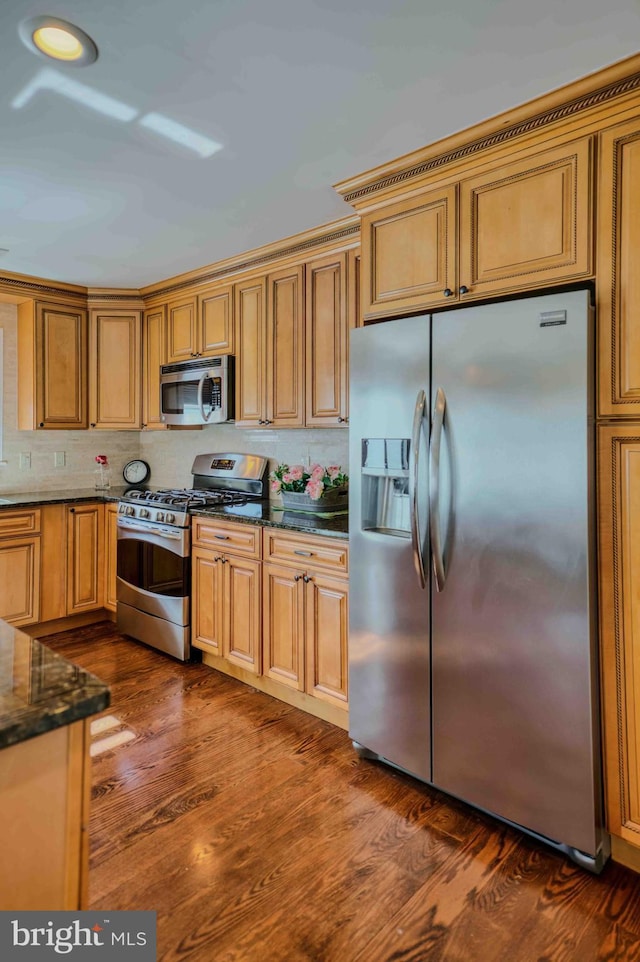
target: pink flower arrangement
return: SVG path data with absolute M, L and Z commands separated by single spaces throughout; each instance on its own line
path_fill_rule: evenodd
M 291 466 L 280 463 L 270 476 L 270 488 L 272 493 L 278 494 L 282 491 L 288 491 L 307 494 L 312 500 L 319 500 L 327 489 L 348 487 L 348 476 L 343 473 L 341 466 L 336 465 L 324 466 L 316 463 L 307 468 L 300 464 Z
M 108 459 L 106 455 L 96 455 L 95 458 L 96 463 L 100 465 L 103 465 L 107 466 L 108 464 Z

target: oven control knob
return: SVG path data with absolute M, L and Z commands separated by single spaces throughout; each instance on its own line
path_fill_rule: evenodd
M 156 516 L 156 521 L 161 522 L 165 521 L 165 516 L 163 511 L 157 511 Z
M 175 523 L 175 515 L 171 513 L 167 513 L 166 518 L 166 522 L 169 523 Z
M 118 513 L 122 514 L 126 512 L 125 511 L 126 509 L 124 503 L 120 503 L 118 509 Z
M 127 506 L 125 510 L 125 514 L 128 516 L 134 516 L 135 514 L 135 509 L 131 506 Z
M 149 516 L 149 511 L 144 508 L 140 510 L 140 517 L 143 518 L 148 518 Z

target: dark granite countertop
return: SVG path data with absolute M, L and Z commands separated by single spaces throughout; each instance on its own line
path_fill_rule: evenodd
M 18 629 L 0 619 L 0 748 L 7 747 L 103 711 L 110 703 L 109 687 L 93 675 L 70 662 Z
M 284 510 L 271 501 L 260 501 L 242 505 L 193 510 L 190 514 L 201 516 L 215 516 L 242 523 L 277 527 L 286 529 L 342 538 L 348 538 L 348 511 L 332 514 L 308 513 L 301 511 Z M 129 488 L 122 486 L 100 491 L 91 488 L 60 491 L 36 491 L 20 493 L 8 493 L 0 498 L 0 509 L 26 508 L 58 503 L 74 503 L 104 501 L 117 502 Z
M 242 505 L 233 505 L 192 510 L 193 516 L 214 517 L 236 522 L 282 528 L 290 530 L 348 539 L 348 511 L 329 514 L 284 510 L 271 501 L 261 501 Z
M 41 505 L 60 503 L 73 503 L 103 501 L 118 501 L 129 488 L 125 486 L 119 486 L 104 490 L 97 490 L 93 488 L 86 488 L 44 491 L 12 492 L 4 494 L 0 497 L 0 508 L 8 509 L 34 507 Z

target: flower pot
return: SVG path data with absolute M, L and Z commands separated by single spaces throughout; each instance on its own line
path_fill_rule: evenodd
M 348 505 L 348 487 L 327 488 L 320 499 L 314 500 L 307 494 L 302 492 L 280 491 L 284 509 L 310 512 L 332 512 L 346 509 Z

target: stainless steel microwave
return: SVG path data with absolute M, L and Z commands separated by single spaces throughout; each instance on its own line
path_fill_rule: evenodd
M 160 401 L 162 422 L 168 425 L 214 424 L 232 420 L 234 416 L 234 357 L 226 355 L 162 365 L 160 371 Z

